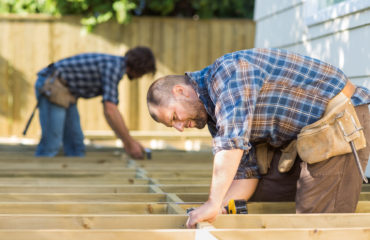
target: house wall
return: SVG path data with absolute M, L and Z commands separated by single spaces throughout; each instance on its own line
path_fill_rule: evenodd
M 329 63 L 342 69 L 351 80 L 355 84 L 364 86 L 370 89 L 370 0 L 348 0 L 324 9 L 317 9 L 316 6 L 319 0 L 256 0 L 255 9 L 256 34 L 255 41 L 255 47 L 265 47 L 282 48 L 320 59 Z M 370 164 L 367 170 L 367 175 L 370 176 Z

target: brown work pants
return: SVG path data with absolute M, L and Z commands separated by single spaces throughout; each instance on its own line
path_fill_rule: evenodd
M 250 201 L 296 201 L 296 213 L 346 213 L 355 212 L 356 207 L 361 190 L 362 182 L 353 154 L 349 153 L 344 155 L 337 156 L 321 162 L 313 164 L 308 164 L 297 157 L 295 163 L 290 171 L 286 173 L 280 173 L 277 169 L 278 162 L 281 154 L 280 150 L 276 149 L 274 155 L 270 168 L 267 174 L 262 176 L 255 192 Z M 363 169 L 365 169 L 370 155 L 370 114 L 367 104 L 355 107 L 360 122 L 363 128 L 367 143 L 367 147 L 358 151 L 358 154 L 362 164 Z

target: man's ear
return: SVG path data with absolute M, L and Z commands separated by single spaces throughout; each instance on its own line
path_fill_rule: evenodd
M 188 88 L 187 90 L 186 86 L 180 84 L 176 84 L 178 85 L 173 86 L 172 92 L 175 97 L 179 97 L 181 96 L 188 97 L 189 95 Z

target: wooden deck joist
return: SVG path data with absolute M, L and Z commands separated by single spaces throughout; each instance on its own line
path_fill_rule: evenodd
M 0 185 L 11 185 L 22 184 L 25 186 L 42 186 L 63 185 L 68 184 L 72 185 L 79 184 L 97 184 L 101 185 L 106 184 L 148 184 L 149 181 L 146 179 L 133 178 L 113 177 L 101 177 L 96 177 L 74 178 L 66 178 L 62 179 L 58 178 L 0 178 Z
M 172 198 L 168 197 L 171 194 L 157 193 L 43 193 L 45 194 L 39 193 L 38 194 L 32 193 L 10 193 L 6 194 L 0 193 L 0 202 L 40 202 L 107 202 L 105 203 L 114 202 L 173 202 Z
M 0 229 L 184 229 L 187 218 L 185 215 L 93 215 L 39 215 L 35 214 L 29 215 L 22 215 L 0 214 Z M 370 213 L 363 214 L 279 214 L 281 215 L 271 214 L 225 215 L 219 215 L 211 225 L 216 229 L 263 229 L 284 228 L 288 229 L 299 228 L 338 228 L 361 227 L 370 227 Z
M 0 212 L 5 214 L 85 214 L 150 214 L 167 214 L 167 205 L 171 203 L 149 202 L 142 203 L 128 202 L 92 202 L 87 201 L 83 202 L 0 202 Z M 280 203 L 248 203 L 248 212 L 251 214 L 278 214 L 295 213 L 295 204 L 292 202 L 285 203 L 284 201 Z M 178 206 L 178 209 L 184 209 L 180 212 L 170 212 L 174 214 L 179 213 L 184 213 L 187 208 L 200 206 L 200 204 L 195 204 L 179 202 L 175 202 L 175 200 L 171 199 L 172 205 Z M 370 213 L 370 201 L 360 201 L 356 209 L 356 213 Z
M 94 194 L 95 193 L 145 193 L 156 192 L 152 189 L 155 185 L 108 185 L 110 184 L 105 185 L 95 184 L 93 186 L 90 184 L 86 184 L 84 185 L 73 185 L 41 186 L 34 186 L 14 185 L 10 185 L 6 186 L 0 185 L 0 193 L 38 193 L 42 194 L 45 193 L 90 193 Z
M 362 228 L 330 228 L 312 229 L 308 228 L 288 229 L 215 229 L 209 230 L 199 229 L 187 230 L 167 229 L 143 230 L 53 230 L 0 230 L 0 239 L 25 240 L 38 240 L 42 239 L 55 240 L 79 240 L 83 239 L 96 240 L 115 240 L 119 239 L 132 240 L 142 239 L 163 240 L 196 240 L 200 239 L 205 240 L 238 240 L 253 239 L 258 240 L 273 239 L 282 240 L 289 239 L 312 240 L 325 240 L 329 239 L 342 240 L 355 239 L 364 240 L 368 240 L 370 236 L 370 227 Z

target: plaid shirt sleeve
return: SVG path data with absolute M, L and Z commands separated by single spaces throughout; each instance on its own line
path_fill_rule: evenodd
M 112 102 L 116 104 L 118 104 L 119 100 L 118 99 L 118 86 L 120 79 L 120 70 L 121 68 L 118 61 L 107 61 L 101 66 L 102 80 L 102 102 L 107 101 Z
M 215 115 L 217 120 L 216 125 L 217 131 L 216 135 L 213 139 L 213 151 L 215 153 L 221 150 L 238 149 L 246 150 L 244 154 L 239 167 L 236 179 L 255 177 L 258 176 L 258 168 L 256 162 L 256 158 L 252 146 L 249 141 L 250 137 L 253 114 L 256 104 L 259 91 L 263 85 L 263 81 L 260 70 L 247 62 L 240 60 L 239 62 L 231 61 L 225 61 L 220 63 L 212 81 L 213 102 L 215 102 Z
M 252 146 L 247 153 L 247 151 L 244 151 L 244 153 L 241 159 L 241 161 L 238 167 L 236 175 L 234 176 L 234 180 L 244 179 L 253 178 L 261 178 L 260 176 L 258 167 L 256 163 L 257 159 L 256 157 L 255 148 Z

